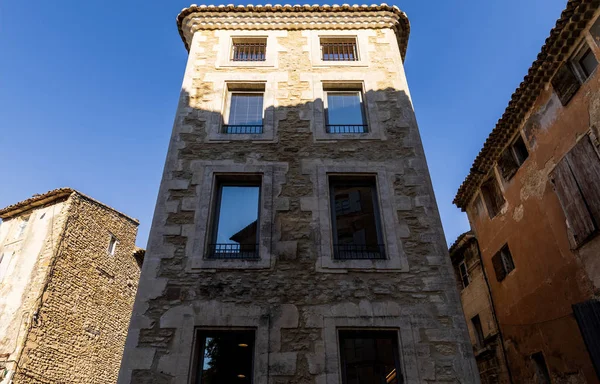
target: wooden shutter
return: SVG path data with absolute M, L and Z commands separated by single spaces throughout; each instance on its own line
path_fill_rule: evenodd
M 504 150 L 504 151 L 501 155 L 498 161 L 498 165 L 500 169 L 502 176 L 505 180 L 509 180 L 516 172 L 518 168 L 518 164 L 517 164 L 511 151 L 511 147 L 510 146 Z
M 581 86 L 577 78 L 569 66 L 569 64 L 565 62 L 559 69 L 553 78 L 551 82 L 553 87 L 563 106 L 567 104 Z
M 576 304 L 572 306 L 574 315 L 587 348 L 591 359 L 597 374 L 600 378 L 600 301 L 594 300 L 588 300 L 588 301 Z
M 594 224 L 586 207 L 585 202 L 572 172 L 569 166 L 567 156 L 557 164 L 557 165 L 550 175 L 551 180 L 554 184 L 554 188 L 573 233 L 575 244 L 580 245 L 594 232 L 595 228 Z
M 594 220 L 597 227 L 600 222 L 600 160 L 588 135 L 585 135 L 566 156 L 569 162 L 569 165 L 585 201 L 588 210 Z
M 499 282 L 503 280 L 506 276 L 506 272 L 504 268 L 500 252 L 497 252 L 492 258 L 492 262 L 496 277 L 497 281 Z

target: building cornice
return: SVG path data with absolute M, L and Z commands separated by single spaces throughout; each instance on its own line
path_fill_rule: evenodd
M 240 30 L 296 30 L 319 29 L 341 30 L 356 29 L 378 29 L 389 28 L 395 31 L 401 55 L 404 61 L 406 53 L 410 31 L 410 25 L 406 14 L 397 7 L 385 4 L 377 5 L 270 5 L 248 5 L 244 6 L 224 5 L 193 5 L 182 10 L 177 17 L 177 23 L 180 35 L 188 51 L 194 33 L 200 30 L 233 29 Z

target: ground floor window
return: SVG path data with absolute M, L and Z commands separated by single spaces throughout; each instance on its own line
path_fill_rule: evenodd
M 198 330 L 196 336 L 196 347 L 197 363 L 195 369 L 195 379 L 192 383 L 199 384 L 226 384 L 233 383 L 248 384 L 252 383 L 255 332 L 251 330 Z
M 398 336 L 397 331 L 347 330 L 339 330 L 339 337 L 342 377 L 342 384 L 361 384 L 365 383 L 374 384 L 399 384 L 403 382 L 400 368 L 399 357 Z

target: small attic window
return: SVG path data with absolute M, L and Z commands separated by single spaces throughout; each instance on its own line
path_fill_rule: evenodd
M 111 256 L 115 254 L 117 242 L 117 238 L 113 235 L 111 233 L 107 251 L 110 256 L 111 254 Z

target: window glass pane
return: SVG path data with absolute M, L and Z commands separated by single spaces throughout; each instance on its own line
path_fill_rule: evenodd
M 594 55 L 591 50 L 588 50 L 582 57 L 579 62 L 586 76 L 590 76 L 598 64 L 596 59 Z
M 396 384 L 401 382 L 401 375 L 399 371 L 397 333 L 392 331 L 340 331 L 340 350 L 342 366 L 343 384 L 361 384 L 365 383 L 374 384 L 383 384 L 392 383 Z
M 263 94 L 259 93 L 232 93 L 231 98 L 231 102 L 229 114 L 229 125 L 263 125 L 262 115 L 263 117 Z
M 200 360 L 198 368 L 198 378 L 197 383 L 202 384 L 247 383 L 252 383 L 253 354 L 254 346 L 254 331 L 201 331 L 198 338 L 200 344 Z
M 526 147 L 522 137 L 518 136 L 512 146 L 517 161 L 519 165 L 522 165 L 524 161 L 528 158 L 528 151 Z
M 359 92 L 327 92 L 327 125 L 363 125 L 364 123 L 360 96 Z
M 225 244 L 257 244 L 257 225 L 260 187 L 257 185 L 222 185 L 221 189 L 220 204 L 218 212 L 218 225 L 215 239 L 216 243 Z

